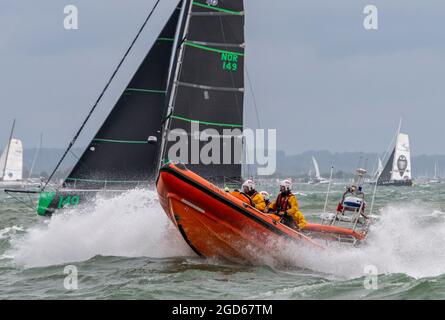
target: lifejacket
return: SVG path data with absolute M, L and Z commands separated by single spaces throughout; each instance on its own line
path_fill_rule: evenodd
M 284 194 L 280 193 L 277 198 L 276 201 L 269 206 L 270 210 L 278 214 L 281 212 L 286 212 L 286 214 L 281 217 L 281 222 L 287 225 L 292 228 L 296 227 L 298 225 L 299 228 L 302 229 L 306 226 L 306 222 L 304 216 L 301 212 L 298 207 L 298 201 L 296 197 L 291 193 Z
M 234 191 L 230 193 L 231 195 L 252 206 L 254 206 L 252 199 L 246 194 L 244 192 Z
M 246 194 L 251 198 L 254 198 L 258 193 L 255 189 L 252 193 L 251 195 L 250 192 Z
M 275 204 L 276 208 L 276 212 L 277 214 L 281 212 L 287 212 L 288 208 L 290 207 L 289 200 L 290 194 L 285 194 L 284 196 L 281 192 L 277 197 Z M 296 223 L 291 215 L 286 214 L 282 216 L 279 216 L 280 220 L 279 221 L 285 225 L 291 228 L 295 229 L 297 228 L 297 224 Z
M 289 206 L 289 201 L 288 203 L 289 198 L 289 194 L 284 195 L 284 197 L 282 193 L 280 193 L 277 198 L 276 203 L 276 212 L 282 212 L 282 211 L 286 212 Z
M 262 212 L 265 210 L 266 206 L 266 205 L 265 201 L 263 197 L 259 192 L 255 191 L 254 191 L 249 194 L 249 195 L 254 205 L 253 206 L 258 210 Z

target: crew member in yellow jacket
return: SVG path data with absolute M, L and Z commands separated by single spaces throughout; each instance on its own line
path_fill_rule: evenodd
M 282 217 L 282 223 L 292 228 L 296 228 L 303 229 L 306 225 L 306 221 L 303 215 L 299 209 L 298 202 L 296 197 L 291 191 L 292 185 L 291 180 L 287 179 L 280 182 L 280 192 L 276 200 L 269 205 L 269 211 L 274 213 Z
M 251 199 L 253 203 L 255 208 L 260 211 L 264 212 L 266 205 L 265 201 L 263 197 L 260 193 L 255 190 L 255 184 L 253 180 L 249 179 L 244 182 L 242 186 L 243 192 L 248 195 Z

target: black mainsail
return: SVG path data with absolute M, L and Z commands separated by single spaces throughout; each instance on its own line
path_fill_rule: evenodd
M 244 82 L 244 6 L 242 0 L 197 0 L 187 1 L 186 24 L 181 37 L 181 46 L 178 51 L 176 68 L 171 87 L 166 126 L 164 130 L 162 161 L 179 161 L 187 164 L 188 168 L 208 179 L 219 181 L 226 179 L 240 180 L 241 176 L 243 116 Z M 179 130 L 189 138 L 189 147 L 185 155 L 175 151 L 174 146 L 182 134 L 173 135 Z M 205 149 L 205 145 L 213 139 L 219 147 L 218 154 Z M 206 139 L 196 135 L 193 128 L 197 128 L 201 131 L 211 132 Z M 205 152 L 212 162 L 204 162 L 200 156 Z M 193 145 L 197 146 L 194 150 Z
M 70 188 L 93 189 L 112 188 L 129 189 L 143 183 L 144 185 L 155 176 L 161 136 L 162 123 L 165 112 L 165 104 L 168 75 L 175 33 L 180 11 L 178 7 L 171 17 L 107 118 L 65 181 L 64 186 Z

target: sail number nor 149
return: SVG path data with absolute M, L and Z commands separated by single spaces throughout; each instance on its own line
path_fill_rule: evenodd
M 222 53 L 221 56 L 221 60 L 223 63 L 223 70 L 233 71 L 237 71 L 238 67 L 238 56 L 237 54 L 229 53 Z

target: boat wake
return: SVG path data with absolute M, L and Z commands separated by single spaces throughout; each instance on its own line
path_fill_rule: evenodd
M 179 256 L 194 255 L 172 224 L 167 218 L 159 204 L 156 191 L 138 189 L 129 191 L 112 199 L 99 197 L 87 207 L 67 210 L 60 214 L 55 214 L 50 220 L 28 229 L 22 237 L 11 240 L 11 249 L 5 254 L 12 258 L 14 262 L 25 267 L 33 267 L 55 265 L 70 262 L 85 261 L 97 255 L 108 256 L 165 258 Z
M 365 245 L 358 247 L 333 247 L 321 252 L 306 248 L 302 249 L 295 246 L 287 247 L 286 258 L 294 262 L 297 266 L 347 279 L 361 277 L 369 274 L 369 270 L 376 270 L 379 274 L 402 273 L 415 278 L 431 277 L 440 275 L 445 273 L 445 252 L 443 248 L 445 236 L 445 217 L 441 211 L 418 202 L 405 205 L 390 205 L 383 208 L 380 213 L 380 219 L 372 226 Z

